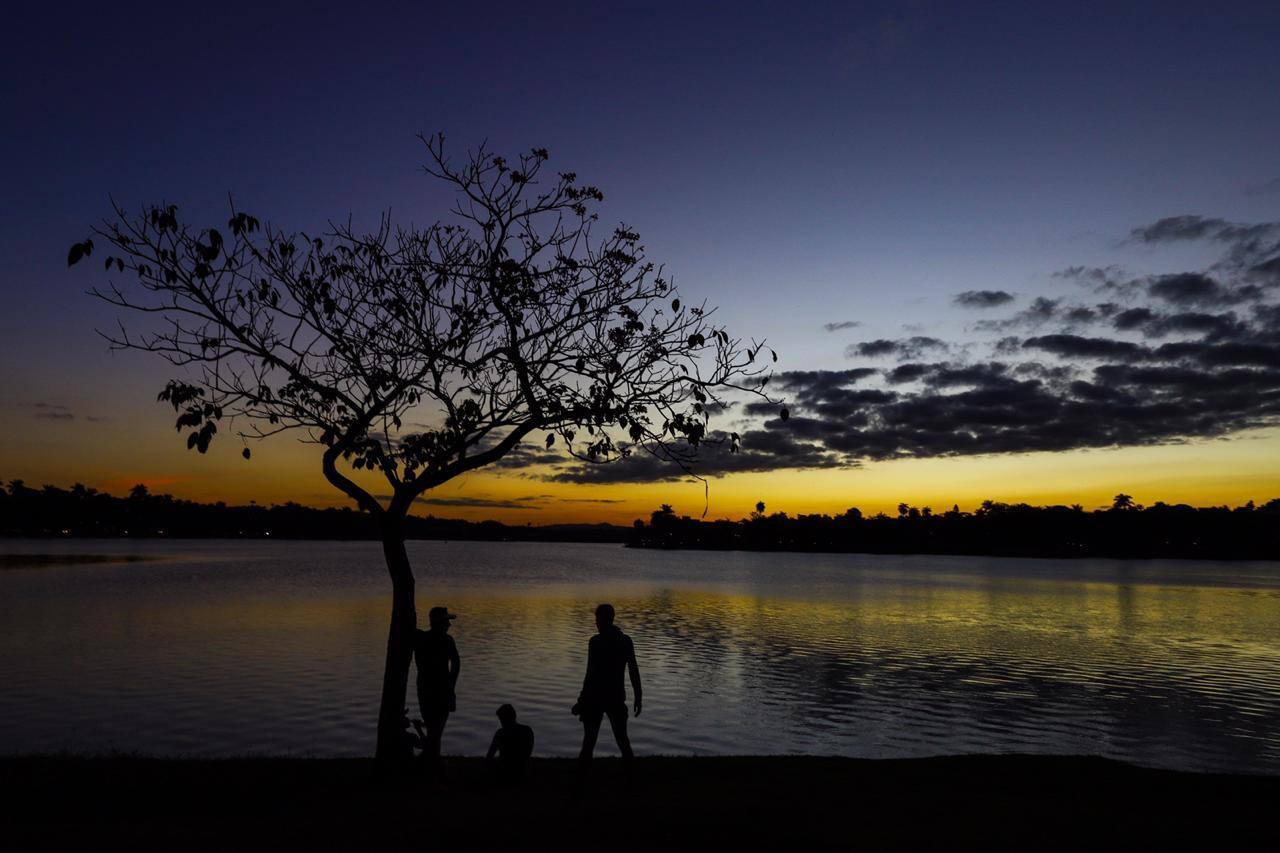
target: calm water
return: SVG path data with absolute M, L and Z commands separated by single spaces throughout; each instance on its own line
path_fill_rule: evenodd
M 539 754 L 575 753 L 581 729 L 568 711 L 581 683 L 594 603 L 611 600 L 636 644 L 646 688 L 644 713 L 631 729 L 637 750 L 646 753 L 817 753 L 877 757 L 1001 751 L 1095 754 L 1174 768 L 1280 773 L 1280 564 L 1019 560 L 979 558 L 628 551 L 613 545 L 409 543 L 419 578 L 419 607 L 442 603 L 461 614 L 454 631 L 463 660 L 457 708 L 444 737 L 448 753 L 482 753 L 496 723 L 492 709 L 510 700 L 537 732 Z M 0 752 L 129 750 L 158 754 L 370 754 L 390 595 L 377 543 L 7 541 L 0 553 L 156 555 L 148 562 L 82 562 L 0 570 Z

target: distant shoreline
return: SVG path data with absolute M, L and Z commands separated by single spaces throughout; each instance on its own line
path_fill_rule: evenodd
M 527 538 L 429 537 L 406 537 L 406 542 L 433 542 L 483 544 L 594 544 L 673 553 L 737 553 L 925 557 L 971 557 L 1075 561 L 1090 560 L 1142 561 L 1158 560 L 1280 563 L 1280 556 L 1260 556 L 1229 554 L 1111 553 L 1064 553 L 1060 551 L 997 551 L 853 550 L 788 547 L 724 547 L 690 544 L 671 546 L 640 544 L 622 539 Z M 156 536 L 50 535 L 0 535 L 0 543 L 15 542 L 99 541 L 104 542 L 182 542 L 186 541 L 253 542 L 378 543 L 375 537 L 318 537 L 174 535 Z M 150 561 L 157 558 L 147 555 L 80 554 L 56 554 L 49 552 L 0 554 L 0 570 L 37 568 L 44 565 L 91 564 Z
M 608 839 L 607 850 L 727 849 L 804 849 L 803 845 L 848 849 L 992 847 L 1095 849 L 1099 839 L 1146 849 L 1198 840 L 1214 848 L 1265 849 L 1279 838 L 1272 808 L 1280 798 L 1280 777 L 1200 774 L 1138 767 L 1100 758 L 1014 755 L 875 760 L 809 757 L 640 757 L 630 786 L 617 759 L 597 759 L 589 787 L 573 795 L 573 759 L 535 759 L 528 781 L 517 789 L 493 788 L 480 758 L 447 758 L 443 786 L 377 780 L 369 759 L 239 759 L 205 760 L 37 756 L 0 758 L 0 794 L 10 813 L 5 835 L 24 849 L 97 849 L 125 844 L 135 849 L 404 849 L 424 847 L 521 849 L 537 838 L 566 849 L 592 839 Z
M 402 535 L 409 541 L 454 541 L 611 543 L 666 550 L 974 556 L 1042 558 L 1280 560 L 1280 498 L 1233 507 L 1156 503 L 1146 508 L 1122 492 L 1108 509 L 1088 511 L 1081 506 L 1037 506 L 986 501 L 971 512 L 899 505 L 896 516 L 883 513 L 867 516 L 854 506 L 839 515 L 768 513 L 762 501 L 747 519 L 709 521 L 678 515 L 669 504 L 627 527 L 606 523 L 511 524 L 430 516 L 409 516 L 403 520 Z M 348 507 L 319 509 L 292 503 L 273 506 L 205 504 L 152 494 L 141 484 L 120 498 L 82 486 L 30 488 L 15 480 L 0 492 L 0 537 L 47 538 L 377 541 L 383 534 L 372 516 Z

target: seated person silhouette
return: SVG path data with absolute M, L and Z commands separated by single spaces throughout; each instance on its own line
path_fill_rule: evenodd
M 511 704 L 504 704 L 497 709 L 496 714 L 500 722 L 500 728 L 495 732 L 485 758 L 490 762 L 498 761 L 495 766 L 498 781 L 505 784 L 513 784 L 523 779 L 527 772 L 534 745 L 534 733 L 531 727 L 517 722 L 517 712 Z
M 624 672 L 629 674 L 634 696 L 634 713 L 639 717 L 642 706 L 642 694 L 640 677 L 632 640 L 614 624 L 615 612 L 611 604 L 601 604 L 596 608 L 595 617 L 598 633 L 589 640 L 587 671 L 578 701 L 571 711 L 580 718 L 584 728 L 584 737 L 579 758 L 579 775 L 589 766 L 604 716 L 608 716 L 616 742 L 629 772 L 633 752 L 627 732 L 627 712 Z

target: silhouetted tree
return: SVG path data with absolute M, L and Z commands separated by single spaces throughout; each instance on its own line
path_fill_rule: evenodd
M 1141 505 L 1135 503 L 1134 499 L 1129 494 L 1121 493 L 1114 496 L 1112 509 L 1118 511 L 1128 511 L 1136 509 L 1142 509 Z
M 548 152 L 539 148 L 510 161 L 480 149 L 456 165 L 445 156 L 443 136 L 425 138 L 428 173 L 457 191 L 454 219 L 424 228 L 394 226 L 386 214 L 372 234 L 339 223 L 320 236 L 283 232 L 232 206 L 225 230 L 184 225 L 174 205 L 152 206 L 133 216 L 113 202 L 114 214 L 69 250 L 70 265 L 93 253 L 95 238 L 110 245 L 105 269 L 130 276 L 135 285 L 91 291 L 114 306 L 155 315 L 163 321 L 138 335 L 123 329 L 107 336 L 113 347 L 155 352 L 186 372 L 168 383 L 159 398 L 173 405 L 189 447 L 204 453 L 224 420 L 239 419 L 244 458 L 251 457 L 247 441 L 293 430 L 317 445 L 325 478 L 377 520 L 392 584 L 392 608 L 379 720 L 377 755 L 391 759 L 401 747 L 400 729 L 416 621 L 414 577 L 404 545 L 403 520 L 416 498 L 459 475 L 493 463 L 535 436 L 581 461 L 606 462 L 634 452 L 649 452 L 688 468 L 707 432 L 707 409 L 727 388 L 762 394 L 760 342 L 745 344 L 711 321 L 713 308 L 683 305 L 662 270 L 646 259 L 637 233 L 624 225 L 597 236 L 592 208 L 604 195 L 569 172 L 547 175 Z M 367 472 L 384 482 L 390 496 L 379 499 Z
M 669 504 L 662 504 L 659 509 L 655 511 L 651 514 L 651 518 L 654 523 L 662 523 L 675 518 L 675 513 L 673 507 Z

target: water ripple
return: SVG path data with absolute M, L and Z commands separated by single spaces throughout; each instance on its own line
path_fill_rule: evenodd
M 568 711 L 579 689 L 594 603 L 610 599 L 637 645 L 646 686 L 644 714 L 630 727 L 637 749 L 650 753 L 817 753 L 872 757 L 1011 752 L 1098 754 L 1146 764 L 1196 770 L 1280 773 L 1280 568 L 1277 564 L 1018 560 L 840 555 L 675 554 L 586 545 L 411 543 L 423 608 L 443 602 L 462 615 L 454 630 L 465 663 L 445 749 L 466 755 L 484 751 L 495 724 L 493 709 L 510 700 L 536 729 L 540 754 L 574 754 L 581 730 Z M 388 586 L 374 543 L 5 542 L 12 553 L 96 553 L 112 559 L 38 560 L 40 570 L 0 574 L 0 752 L 119 749 L 158 754 L 356 755 L 371 752 L 388 612 Z M 600 751 L 614 751 L 606 732 Z

